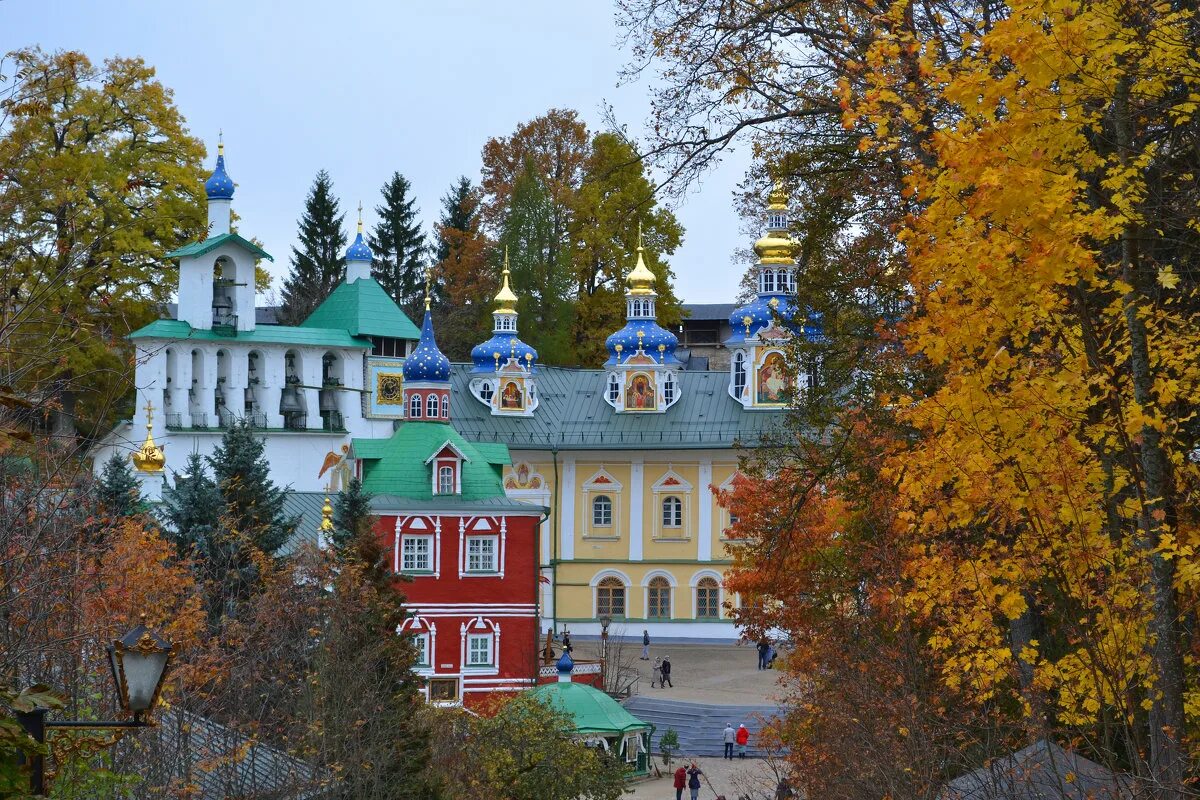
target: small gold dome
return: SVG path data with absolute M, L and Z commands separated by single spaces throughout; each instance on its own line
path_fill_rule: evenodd
M 772 190 L 768 197 L 768 205 L 767 207 L 769 211 L 786 211 L 788 207 L 788 196 L 784 187 L 781 181 L 775 180 Z
M 639 221 L 637 260 L 634 268 L 627 277 L 630 295 L 647 295 L 654 294 L 655 277 L 645 264 L 643 254 L 641 225 Z
M 146 438 L 141 448 L 131 453 L 131 460 L 138 471 L 146 473 L 161 473 L 164 469 L 166 460 L 164 451 L 155 442 L 152 436 L 153 415 L 154 407 L 148 400 L 145 408 L 147 415 L 147 433 Z
M 768 199 L 768 233 L 755 242 L 754 250 L 762 264 L 792 265 L 795 263 L 794 254 L 794 244 L 786 234 L 786 213 L 788 206 L 788 198 L 781 181 L 776 181 Z
M 326 495 L 322 509 L 322 519 L 320 525 L 320 532 L 327 534 L 332 533 L 335 529 L 333 521 L 333 509 L 330 498 Z
M 505 248 L 504 267 L 502 272 L 503 280 L 503 284 L 500 290 L 494 299 L 496 305 L 495 312 L 516 313 L 517 297 L 510 287 L 509 278 L 510 274 L 507 247 Z

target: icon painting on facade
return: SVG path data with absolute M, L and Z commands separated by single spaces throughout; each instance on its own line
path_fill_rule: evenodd
M 657 408 L 655 383 L 653 376 L 648 373 L 640 372 L 630 375 L 626 389 L 625 409 L 632 411 L 653 411 Z

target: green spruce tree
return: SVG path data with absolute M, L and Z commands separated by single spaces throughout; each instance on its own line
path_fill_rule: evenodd
M 203 457 L 194 452 L 188 455 L 183 472 L 174 472 L 173 483 L 165 486 L 162 497 L 162 507 L 168 535 L 182 558 L 192 559 L 197 576 L 206 593 L 206 607 L 210 620 L 216 622 L 225 611 L 226 605 L 222 593 L 218 590 L 223 574 L 232 561 L 228 536 L 222 525 L 222 501 L 216 484 L 208 474 Z
M 284 280 L 280 318 L 284 324 L 298 325 L 323 301 L 344 278 L 345 272 L 344 255 L 347 243 L 347 237 L 343 226 L 344 214 L 340 213 L 338 200 L 334 197 L 331 179 L 325 170 L 320 170 L 306 199 L 304 215 L 299 222 L 300 248 L 293 247 L 290 275 Z
M 285 516 L 283 508 L 285 490 L 276 486 L 270 477 L 270 467 L 264 454 L 265 442 L 253 431 L 248 422 L 243 420 L 226 431 L 221 442 L 207 460 L 222 499 L 227 525 L 248 539 L 250 544 L 267 555 L 275 555 L 293 534 L 299 520 Z
M 410 318 L 418 319 L 423 308 L 425 259 L 427 244 L 419 222 L 415 198 L 411 196 L 411 183 L 396 171 L 382 189 L 383 203 L 375 208 L 379 220 L 368 240 L 374 255 L 372 275 Z
M 361 481 L 357 478 L 352 478 L 347 488 L 339 492 L 333 501 L 333 516 L 334 532 L 332 536 L 332 545 L 339 554 L 344 553 L 350 543 L 360 536 L 370 536 L 373 523 L 375 518 L 371 511 L 370 503 L 373 495 L 363 491 Z
M 112 518 L 122 518 L 131 516 L 142 510 L 142 504 L 139 485 L 127 459 L 115 453 L 105 464 L 96 487 L 98 501 L 106 513 Z
M 468 232 L 476 230 L 478 223 L 478 205 L 473 196 L 474 190 L 470 180 L 465 176 L 460 176 L 452 185 L 450 189 L 442 199 L 442 213 L 439 221 L 441 229 Z M 437 239 L 435 256 L 438 262 L 444 261 L 450 254 L 453 243 L 445 234 L 440 233 Z

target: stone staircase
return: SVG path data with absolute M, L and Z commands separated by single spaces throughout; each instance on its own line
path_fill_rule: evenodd
M 727 721 L 735 727 L 743 723 L 752 732 L 746 757 L 762 757 L 767 754 L 758 748 L 758 733 L 764 720 L 780 715 L 783 709 L 770 705 L 718 705 L 675 701 L 669 699 L 635 696 L 623 702 L 623 706 L 636 717 L 655 726 L 651 746 L 652 752 L 658 753 L 658 739 L 668 728 L 677 731 L 680 744 L 679 754 L 683 756 L 721 757 L 723 753 L 723 731 Z

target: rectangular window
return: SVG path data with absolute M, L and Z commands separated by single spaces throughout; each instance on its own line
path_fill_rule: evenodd
M 483 537 L 468 537 L 466 541 L 467 553 L 467 572 L 498 573 L 497 544 L 496 537 L 491 536 Z
M 485 635 L 468 635 L 468 666 L 492 666 L 492 637 L 489 633 Z
M 429 697 L 431 702 L 454 702 L 458 700 L 458 681 L 455 677 L 450 679 L 431 679 L 429 682 Z
M 636 763 L 640 752 L 640 734 L 630 734 L 625 737 L 625 759 L 627 763 Z
M 697 590 L 697 618 L 706 619 L 715 619 L 719 617 L 719 589 L 715 586 L 700 586 Z
M 402 542 L 402 572 L 432 572 L 432 536 L 412 536 L 404 535 Z
M 417 653 L 417 666 L 422 667 L 428 667 L 431 663 L 431 655 L 429 651 L 429 647 L 430 643 L 429 634 L 413 634 L 413 643 Z
M 438 494 L 455 494 L 455 482 L 454 467 L 447 465 L 443 465 L 438 467 Z

